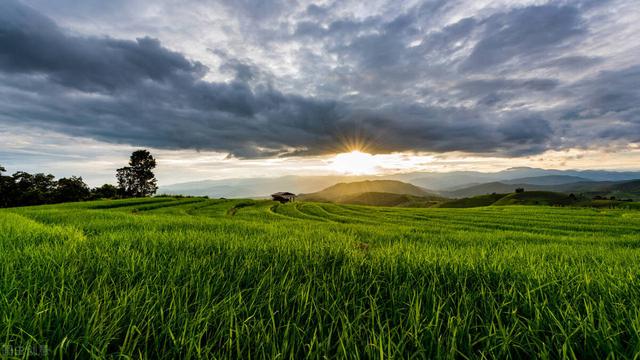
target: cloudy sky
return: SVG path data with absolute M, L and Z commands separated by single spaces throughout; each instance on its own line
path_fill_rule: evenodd
M 378 172 L 421 170 L 494 170 L 511 167 L 640 169 L 640 7 L 637 0 L 533 1 L 446 0 L 397 1 L 195 0 L 83 0 L 0 0 L 0 163 L 9 170 L 46 171 L 58 176 L 81 175 L 92 184 L 113 181 L 114 169 L 123 165 L 132 149 L 150 148 L 159 160 L 158 176 L 161 184 L 198 179 L 331 173 L 342 169 L 331 164 L 336 153 L 358 150 L 373 154 Z

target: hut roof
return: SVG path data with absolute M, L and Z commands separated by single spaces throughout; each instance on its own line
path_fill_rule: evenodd
M 273 196 L 295 196 L 295 194 L 288 192 L 277 192 L 273 194 L 271 195 Z

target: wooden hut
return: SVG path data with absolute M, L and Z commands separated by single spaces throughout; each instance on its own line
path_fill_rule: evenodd
M 296 200 L 296 195 L 292 193 L 288 192 L 278 192 L 271 195 L 273 200 L 282 203 L 292 202 Z

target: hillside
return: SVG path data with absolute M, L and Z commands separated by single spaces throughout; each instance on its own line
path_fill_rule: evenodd
M 453 198 L 465 198 L 496 193 L 501 194 L 511 193 L 515 191 L 516 188 L 522 187 L 531 190 L 547 190 L 547 187 L 538 185 L 520 184 L 508 184 L 500 182 L 489 182 L 455 190 L 453 191 L 444 191 L 440 192 L 443 196 Z
M 561 205 L 565 206 L 577 203 L 576 197 L 572 198 L 563 193 L 543 191 L 524 191 L 526 192 L 508 194 L 497 201 L 493 204 L 494 206 L 515 205 Z
M 485 195 L 481 195 L 473 197 L 452 200 L 441 203 L 436 207 L 447 208 L 467 208 L 488 206 L 492 205 L 497 201 L 501 199 L 507 195 L 505 194 L 489 194 Z
M 621 181 L 617 182 L 607 181 L 586 181 L 553 185 L 536 185 L 524 183 L 517 183 L 511 184 L 500 182 L 493 182 L 475 185 L 451 191 L 445 191 L 439 192 L 444 196 L 452 198 L 465 198 L 494 193 L 511 193 L 517 188 L 523 188 L 528 192 L 535 191 L 556 192 L 568 194 L 572 193 L 590 198 L 597 196 L 606 197 L 627 198 L 636 200 L 640 199 L 640 180 L 634 180 L 632 181 Z
M 576 176 L 566 175 L 547 175 L 545 176 L 540 176 L 520 178 L 502 181 L 503 183 L 508 184 L 517 184 L 540 185 L 559 185 L 584 182 L 589 182 L 590 180 L 586 178 Z
M 419 186 L 440 191 L 450 191 L 484 183 L 498 182 L 516 184 L 547 185 L 554 185 L 581 180 L 591 182 L 599 182 L 603 181 L 618 182 L 640 179 L 640 172 L 623 172 L 603 170 L 563 170 L 517 167 L 495 172 L 460 171 L 437 173 L 413 173 L 396 178 L 399 180 L 408 181 Z
M 404 194 L 385 193 L 375 192 L 364 192 L 344 199 L 338 203 L 345 204 L 379 206 L 402 207 L 430 207 L 439 204 L 441 201 L 436 197 L 427 197 Z
M 479 195 L 465 198 L 452 200 L 441 203 L 436 207 L 447 208 L 468 208 L 488 206 L 529 205 L 566 206 L 576 204 L 580 201 L 575 196 L 571 198 L 568 194 L 554 192 L 542 191 L 526 191 L 522 193 L 494 194 Z
M 429 199 L 438 200 L 442 199 L 441 197 L 424 189 L 411 184 L 393 180 L 367 180 L 363 181 L 346 183 L 339 183 L 329 187 L 321 191 L 309 194 L 301 194 L 298 199 L 308 201 L 341 202 L 349 201 L 358 195 L 366 193 L 382 193 L 410 195 Z
M 362 178 L 346 176 L 282 176 L 284 177 L 266 178 L 256 178 L 209 180 L 199 181 L 169 185 L 160 187 L 158 194 L 178 195 L 201 196 L 233 198 L 267 197 L 274 192 L 283 191 L 287 191 L 295 193 L 305 193 L 314 192 L 340 182 L 359 180 L 363 180 Z

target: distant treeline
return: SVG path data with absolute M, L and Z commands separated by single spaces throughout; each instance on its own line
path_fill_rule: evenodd
M 118 186 L 106 184 L 99 187 L 91 188 L 83 181 L 82 177 L 73 176 L 56 180 L 53 175 L 41 173 L 31 174 L 23 171 L 19 171 L 9 176 L 3 175 L 7 170 L 0 165 L 0 207 L 9 207 L 24 206 L 103 199 L 138 197 L 143 197 L 155 194 L 157 187 L 157 182 L 152 171 L 156 165 L 156 161 L 147 150 L 138 150 L 131 155 L 129 166 L 118 169 L 116 175 Z

